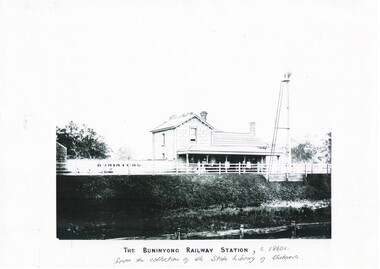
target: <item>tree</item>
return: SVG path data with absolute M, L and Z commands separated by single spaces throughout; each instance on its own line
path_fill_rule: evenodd
M 317 153 L 317 147 L 313 145 L 310 141 L 304 141 L 306 142 L 302 142 L 293 147 L 292 148 L 292 161 L 295 162 L 307 162 L 313 160 Z
M 109 157 L 110 150 L 105 142 L 103 137 L 99 136 L 93 129 L 88 127 L 84 124 L 80 127 L 71 121 L 63 128 L 56 127 L 56 140 L 67 148 L 68 158 L 75 159 L 77 158 L 104 159 Z
M 133 153 L 131 149 L 127 147 L 120 147 L 115 155 L 115 157 L 117 160 L 128 161 L 126 160 L 131 160 L 133 157 Z
M 324 159 L 326 163 L 331 163 L 331 152 L 332 140 L 332 136 L 331 131 L 326 134 L 326 138 L 323 140 L 323 144 L 320 149 L 321 155 L 320 159 Z

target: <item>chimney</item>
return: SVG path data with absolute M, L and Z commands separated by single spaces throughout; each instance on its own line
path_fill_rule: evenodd
M 255 122 L 251 122 L 249 123 L 250 127 L 250 133 L 255 136 L 255 127 L 256 123 Z
M 207 114 L 209 114 L 205 111 L 202 111 L 200 114 L 202 120 L 206 122 L 207 122 Z

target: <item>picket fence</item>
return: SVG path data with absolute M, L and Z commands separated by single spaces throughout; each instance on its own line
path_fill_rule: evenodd
M 285 164 L 260 164 L 238 163 L 222 163 L 222 162 L 210 164 L 211 163 L 186 163 L 171 161 L 114 161 L 92 160 L 69 160 L 65 162 L 57 162 L 57 174 L 64 175 L 102 175 L 106 174 L 121 175 L 169 175 L 192 174 L 203 174 L 207 173 L 214 174 L 241 174 L 248 173 L 268 175 L 285 174 L 330 174 L 332 169 L 331 164 L 293 164 L 289 165 Z

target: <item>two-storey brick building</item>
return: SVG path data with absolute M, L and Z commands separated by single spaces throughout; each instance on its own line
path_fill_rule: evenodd
M 256 136 L 254 122 L 250 123 L 250 133 L 224 132 L 216 129 L 207 122 L 207 112 L 202 111 L 199 116 L 193 113 L 189 113 L 178 116 L 173 116 L 167 121 L 152 130 L 153 160 L 175 160 L 188 163 L 195 163 L 199 162 L 204 163 L 230 162 L 235 163 L 266 163 L 266 157 L 271 156 L 269 145 Z M 281 154 L 277 153 L 272 155 L 278 156 Z

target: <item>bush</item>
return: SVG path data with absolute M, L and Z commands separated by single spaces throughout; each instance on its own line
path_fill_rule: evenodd
M 74 218 L 112 216 L 119 213 L 140 218 L 144 218 L 161 211 L 185 208 L 191 209 L 202 208 L 208 208 L 212 206 L 220 206 L 221 210 L 229 206 L 240 208 L 251 206 L 259 206 L 263 201 L 309 199 L 314 200 L 329 199 L 331 195 L 330 179 L 326 178 L 310 178 L 307 183 L 301 182 L 277 182 L 269 183 L 260 175 L 245 175 L 230 174 L 228 175 L 204 175 L 166 176 L 161 175 L 149 176 L 57 176 L 57 216 L 65 218 Z

